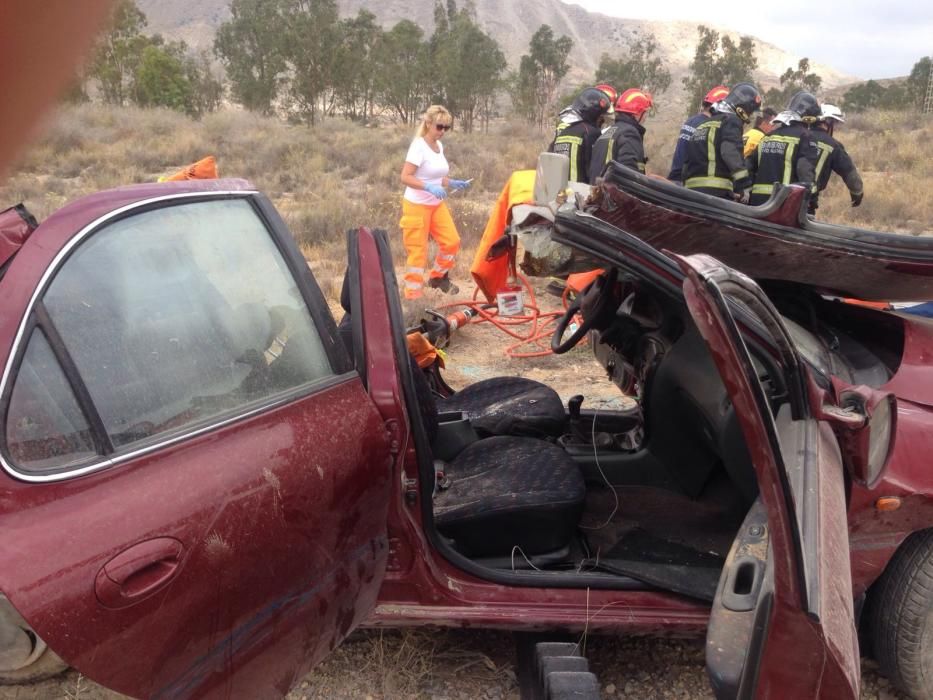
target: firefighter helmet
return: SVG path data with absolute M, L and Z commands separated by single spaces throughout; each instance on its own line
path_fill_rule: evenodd
M 836 121 L 840 123 L 845 123 L 845 113 L 838 107 L 831 104 L 824 103 L 821 108 L 821 113 L 820 120 L 824 122 L 832 121 Z
M 735 84 L 729 93 L 722 101 L 731 106 L 738 117 L 744 122 L 749 122 L 753 113 L 760 109 L 762 100 L 759 90 L 753 84 L 746 82 Z
M 573 102 L 572 107 L 581 117 L 585 121 L 591 123 L 595 123 L 601 115 L 609 111 L 610 104 L 609 100 L 604 92 L 596 88 L 586 88 L 577 96 Z
M 606 83 L 602 83 L 594 87 L 604 93 L 609 99 L 609 106 L 608 113 L 613 113 L 613 105 L 616 101 L 618 97 L 618 93 L 612 85 Z
M 703 106 L 708 107 L 728 96 L 730 90 L 724 85 L 719 85 L 711 89 L 710 89 L 703 99 Z
M 630 114 L 640 120 L 643 115 L 653 106 L 653 101 L 650 93 L 636 88 L 631 88 L 624 91 L 618 98 L 615 105 L 615 111 Z
M 803 122 L 807 124 L 812 124 L 819 120 L 821 116 L 821 108 L 815 96 L 809 92 L 803 91 L 799 91 L 791 97 L 786 110 L 798 114 Z

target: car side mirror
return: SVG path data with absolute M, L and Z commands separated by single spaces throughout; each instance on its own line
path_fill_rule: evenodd
M 830 423 L 838 440 L 844 461 L 854 481 L 869 488 L 873 487 L 881 477 L 893 450 L 896 433 L 897 405 L 895 396 L 889 392 L 882 392 L 867 386 L 851 386 L 834 379 L 836 399 L 832 399 L 826 391 L 811 386 L 811 408 L 815 416 Z

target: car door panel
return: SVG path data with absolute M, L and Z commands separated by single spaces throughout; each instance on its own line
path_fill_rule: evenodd
M 754 283 L 711 258 L 697 255 L 677 258 L 687 276 L 683 287 L 690 311 L 708 345 L 734 405 L 755 466 L 761 496 L 739 534 L 727 561 L 711 614 L 707 640 L 707 667 L 718 698 L 774 697 L 853 698 L 858 696 L 859 680 L 858 648 L 854 624 L 842 457 L 830 427 L 809 417 L 801 366 L 779 316 Z M 762 386 L 758 367 L 749 354 L 749 345 L 761 333 L 773 336 L 768 380 L 783 393 L 775 416 Z M 725 294 L 750 311 L 760 328 L 741 333 Z
M 135 449 L 132 436 L 98 464 L 32 477 L 6 469 L 0 476 L 0 589 L 52 649 L 89 678 L 123 693 L 143 697 L 272 697 L 284 695 L 297 678 L 330 651 L 372 610 L 385 569 L 388 552 L 386 529 L 391 460 L 386 425 L 355 371 L 325 375 L 189 424 L 146 426 L 149 433 Z M 334 327 L 318 290 L 283 223 L 266 199 L 249 192 L 225 192 L 195 183 L 170 190 L 186 202 L 247 200 L 299 284 L 287 296 L 296 310 L 307 304 L 331 368 L 345 370 L 345 351 L 334 343 Z M 15 286 L 34 278 L 41 227 L 22 251 L 32 267 L 19 276 L 15 258 L 2 283 Z M 274 372 L 277 358 L 293 358 L 294 351 L 308 347 L 305 333 L 276 338 L 266 355 Z M 122 223 L 135 214 L 174 204 L 171 196 L 153 200 L 119 202 Z M 151 322 L 152 347 L 165 355 L 174 339 Z M 76 213 L 101 217 L 99 196 Z M 151 319 L 163 324 L 167 318 L 155 300 Z M 45 254 L 45 266 L 63 258 L 52 246 Z M 245 338 L 254 334 L 248 325 L 234 328 Z M 138 370 L 143 376 L 161 366 L 155 362 Z M 239 281 L 227 279 L 223 288 L 237 289 Z M 236 204 L 230 211 L 240 217 L 244 208 Z M 212 275 L 227 268 L 219 261 Z M 15 384 L 15 371 L 3 378 Z M 171 313 L 186 313 L 176 304 Z
M 376 585 L 360 600 L 363 586 L 380 577 L 386 563 L 386 454 L 383 424 L 355 375 L 292 404 L 106 471 L 61 486 L 3 483 L 3 511 L 4 552 L 0 586 L 39 634 L 61 656 L 95 681 L 134 696 L 187 695 L 224 678 L 240 691 L 265 687 L 277 665 L 297 668 L 278 683 L 286 692 L 287 684 L 336 645 L 374 604 Z M 95 588 L 100 572 L 116 557 L 154 538 L 172 538 L 181 544 L 177 575 L 166 588 L 133 604 L 114 608 L 101 605 Z M 261 654 L 266 671 L 251 680 L 226 667 L 232 659 L 250 658 Z M 51 557 L 34 557 L 35 552 L 55 552 Z M 319 638 L 318 629 L 333 630 Z M 77 635 L 74 620 L 82 620 Z

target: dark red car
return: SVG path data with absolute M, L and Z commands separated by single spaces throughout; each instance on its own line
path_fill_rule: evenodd
M 567 406 L 547 385 L 511 377 L 485 380 L 441 400 L 409 360 L 392 261 L 384 234 L 351 231 L 341 331 L 282 220 L 268 199 L 241 180 L 129 186 L 87 197 L 61 209 L 38 227 L 9 224 L 0 238 L 0 405 L 2 409 L 0 541 L 0 674 L 12 681 L 55 653 L 98 683 L 140 697 L 269 697 L 283 694 L 358 625 L 440 625 L 623 634 L 706 635 L 709 677 L 718 697 L 856 698 L 859 690 L 859 629 L 887 672 L 918 698 L 932 693 L 933 514 L 928 457 L 933 439 L 933 326 L 923 320 L 828 301 L 803 287 L 780 296 L 780 311 L 752 280 L 704 256 L 666 256 L 600 219 L 580 212 L 559 215 L 556 236 L 607 271 L 579 298 L 585 325 L 553 343 L 564 352 L 588 333 L 609 380 L 639 400 L 636 409 Z

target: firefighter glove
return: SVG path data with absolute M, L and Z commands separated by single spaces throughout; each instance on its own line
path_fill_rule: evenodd
M 748 204 L 750 200 L 751 190 L 750 186 L 740 191 L 735 192 L 735 197 L 737 202 L 744 204 Z
M 438 199 L 442 200 L 446 198 L 447 194 L 446 190 L 438 184 L 429 183 L 424 186 L 424 190 L 426 191 Z
M 860 192 L 861 193 L 850 193 L 851 203 L 851 207 L 858 207 L 861 203 L 863 199 L 864 193 Z
M 747 176 L 738 179 L 733 182 L 733 190 L 735 193 L 740 195 L 747 191 L 751 191 L 750 190 L 753 184 L 751 179 Z
M 471 181 L 467 180 L 453 179 L 449 179 L 449 186 L 454 190 L 463 190 L 469 187 Z

